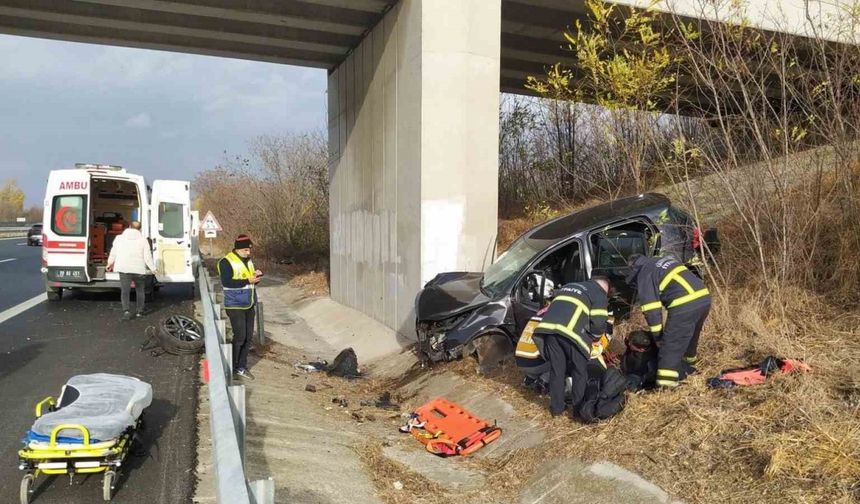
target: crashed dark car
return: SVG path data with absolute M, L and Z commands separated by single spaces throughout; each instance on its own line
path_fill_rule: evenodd
M 578 211 L 541 224 L 522 235 L 484 272 L 453 272 L 440 274 L 428 282 L 416 298 L 416 325 L 419 351 L 426 361 L 434 362 L 457 359 L 464 355 L 474 355 L 482 366 L 505 357 L 513 352 L 516 340 L 527 322 L 542 306 L 554 287 L 587 279 L 595 275 L 608 276 L 615 292 L 609 306 L 617 318 L 626 316 L 635 300 L 635 292 L 624 282 L 629 270 L 626 260 L 634 254 L 659 255 L 670 253 L 691 266 L 697 265 L 702 242 L 707 242 L 712 252 L 718 247 L 715 229 L 703 234 L 687 213 L 673 205 L 668 198 L 660 194 L 650 193 L 617 200 Z

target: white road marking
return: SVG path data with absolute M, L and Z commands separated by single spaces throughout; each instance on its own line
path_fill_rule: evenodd
M 0 324 L 14 317 L 47 300 L 47 294 L 43 293 L 32 298 L 4 311 L 0 312 Z
M 18 243 L 15 245 L 20 246 L 25 246 L 27 245 L 26 241 L 25 243 Z
M 15 258 L 7 258 L 9 259 L 4 259 L 0 260 L 0 263 L 3 263 L 13 261 L 17 259 Z
M 17 237 L 10 237 L 0 238 L 0 241 L 7 240 L 16 240 L 25 239 L 25 237 L 19 236 Z

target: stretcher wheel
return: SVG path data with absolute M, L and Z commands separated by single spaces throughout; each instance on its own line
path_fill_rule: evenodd
M 104 473 L 103 484 L 103 501 L 111 501 L 113 496 L 114 488 L 116 481 L 116 472 L 112 470 L 109 470 Z
M 20 504 L 30 504 L 30 496 L 33 490 L 34 482 L 34 476 L 31 474 L 27 474 L 21 479 L 20 490 Z

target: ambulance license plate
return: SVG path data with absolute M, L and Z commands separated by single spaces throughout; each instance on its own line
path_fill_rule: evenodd
M 49 281 L 72 282 L 87 282 L 84 268 L 80 267 L 48 267 L 47 277 Z

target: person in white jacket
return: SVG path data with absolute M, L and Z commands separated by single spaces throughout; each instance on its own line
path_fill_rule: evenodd
M 143 316 L 145 301 L 145 290 L 148 272 L 155 272 L 155 267 L 149 242 L 141 233 L 141 222 L 133 221 L 128 229 L 115 239 L 108 260 L 107 270 L 119 272 L 121 288 L 121 298 L 124 320 L 131 320 L 130 305 L 130 293 L 132 281 L 135 285 L 136 299 L 136 317 Z

